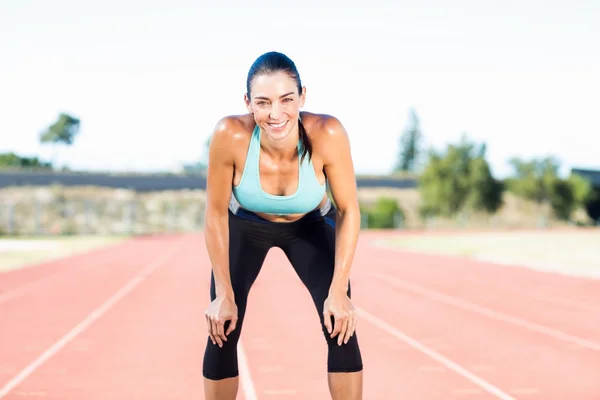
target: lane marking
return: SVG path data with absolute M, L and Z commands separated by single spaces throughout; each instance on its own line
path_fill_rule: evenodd
M 238 352 L 238 364 L 240 375 L 240 379 L 242 386 L 243 393 L 246 400 L 256 400 L 258 399 L 253 381 L 251 377 L 248 361 L 241 339 L 239 339 L 237 348 Z
M 387 274 L 374 274 L 378 278 L 393 285 L 404 289 L 459 308 L 474 312 L 489 318 L 498 320 L 528 329 L 557 339 L 576 344 L 595 351 L 600 351 L 600 344 L 595 342 L 565 333 L 541 324 L 500 312 L 477 304 L 448 295 L 442 293 L 392 276 Z
M 399 339 L 410 346 L 442 364 L 451 370 L 467 379 L 487 392 L 503 400 L 516 400 L 516 399 L 482 378 L 467 370 L 463 367 L 455 362 L 426 346 L 417 340 L 404 333 L 377 317 L 363 309 L 357 307 L 356 309 L 359 315 L 374 325 Z
M 167 263 L 171 258 L 179 252 L 185 243 L 184 242 L 177 245 L 158 259 L 146 266 L 137 274 L 99 307 L 94 310 L 84 319 L 20 372 L 0 389 L 0 399 L 4 398 L 9 393 L 26 379 L 48 360 L 57 353 L 77 336 L 108 311 L 116 304 L 139 285 L 155 270 Z

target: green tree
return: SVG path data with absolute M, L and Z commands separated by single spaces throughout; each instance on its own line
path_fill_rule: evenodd
M 576 173 L 573 173 L 569 175 L 568 181 L 573 191 L 573 197 L 576 207 L 584 207 L 590 202 L 596 200 L 596 196 L 594 193 L 593 187 L 590 181 L 586 178 Z
M 54 164 L 56 145 L 62 144 L 63 145 L 68 146 L 72 145 L 80 130 L 80 119 L 74 117 L 65 113 L 60 113 L 56 121 L 43 131 L 40 135 L 40 143 L 45 144 L 49 143 L 52 144 L 52 164 Z
M 552 186 L 552 191 L 550 199 L 550 203 L 555 214 L 559 218 L 565 220 L 570 219 L 573 212 L 580 208 L 585 209 L 588 203 L 595 199 L 593 188 L 590 181 L 583 177 L 577 174 L 572 174 L 566 179 L 557 178 Z
M 394 168 L 394 172 L 402 171 L 405 172 L 415 172 L 419 158 L 421 154 L 421 147 L 422 133 L 420 127 L 420 122 L 415 110 L 411 109 L 409 112 L 409 121 L 400 138 L 400 148 L 396 165 Z
M 490 168 L 485 158 L 486 147 L 484 143 L 478 146 L 469 139 L 466 134 L 463 134 L 459 143 L 448 145 L 445 153 L 430 151 L 429 160 L 419 180 L 419 186 L 422 200 L 421 213 L 425 215 L 454 216 L 464 210 L 484 211 L 490 213 L 497 211 L 501 204 L 502 192 L 502 185 L 492 176 Z
M 562 220 L 568 220 L 576 207 L 574 196 L 574 191 L 570 184 L 570 182 L 566 180 L 557 179 L 551 184 L 549 202 L 556 217 Z
M 560 162 L 556 157 L 544 157 L 525 160 L 518 158 L 513 158 L 509 161 L 514 170 L 513 176 L 506 181 L 508 190 L 523 198 L 534 201 L 537 205 L 549 204 L 555 216 L 560 219 L 568 220 L 576 209 L 585 206 L 587 202 L 592 201 L 593 189 L 589 181 L 576 174 L 571 174 L 568 178 L 564 179 L 559 176 Z
M 520 158 L 510 158 L 509 163 L 512 167 L 514 172 L 512 177 L 507 180 L 507 185 L 510 191 L 521 197 L 535 202 L 540 205 L 551 200 L 551 196 L 553 191 L 553 186 L 558 178 L 558 171 L 560 167 L 559 161 L 554 157 L 545 157 L 538 159 L 524 160 Z
M 49 163 L 41 161 L 38 157 L 23 157 L 11 152 L 9 153 L 0 153 L 0 169 L 25 168 L 32 168 L 49 169 L 52 167 Z
M 494 178 L 485 157 L 486 145 L 481 145 L 479 154 L 470 161 L 469 176 L 469 193 L 466 200 L 467 207 L 477 211 L 482 211 L 490 213 L 496 212 L 502 204 L 503 184 Z

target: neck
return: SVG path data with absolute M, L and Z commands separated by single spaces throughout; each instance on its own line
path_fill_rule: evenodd
M 285 139 L 278 141 L 273 140 L 268 137 L 268 135 L 262 134 L 260 141 L 261 149 L 272 157 L 279 159 L 283 159 L 292 158 L 297 155 L 297 148 L 299 140 L 299 133 L 298 129 L 294 129 Z

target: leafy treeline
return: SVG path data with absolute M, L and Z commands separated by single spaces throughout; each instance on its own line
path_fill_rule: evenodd
M 595 196 L 590 181 L 576 174 L 572 174 L 566 179 L 559 178 L 558 173 L 560 166 L 559 161 L 553 157 L 547 157 L 538 159 L 526 160 L 515 158 L 511 159 L 509 163 L 513 166 L 514 176 L 506 180 L 507 189 L 522 197 L 533 201 L 540 205 L 548 202 L 559 219 L 568 219 L 576 208 L 585 206 L 589 202 L 593 200 Z
M 0 168 L 8 168 L 13 169 L 22 168 L 51 169 L 51 163 L 42 161 L 37 157 L 26 157 L 20 156 L 13 152 L 9 152 L 7 153 L 0 153 Z
M 48 162 L 42 161 L 37 157 L 28 157 L 20 156 L 14 153 L 0 153 L 0 168 L 23 168 L 52 169 L 54 162 L 56 145 L 72 146 L 80 130 L 80 120 L 66 113 L 60 113 L 55 121 L 39 134 L 39 140 L 41 144 L 50 144 L 53 150 L 52 155 L 52 161 Z
M 509 191 L 522 198 L 533 201 L 538 205 L 549 204 L 556 218 L 564 220 L 570 219 L 573 212 L 594 199 L 594 192 L 589 180 L 575 174 L 563 179 L 559 176 L 560 163 L 555 157 L 533 158 L 528 160 L 513 158 L 509 160 L 513 173 L 507 180 L 498 180 L 492 174 L 486 155 L 486 144 L 473 143 L 465 133 L 458 143 L 448 145 L 444 151 L 429 150 L 425 151 L 419 144 L 423 137 L 415 111 L 411 110 L 407 126 L 400 138 L 399 153 L 395 171 L 412 172 L 417 176 L 422 199 L 421 212 L 424 216 L 434 216 L 453 217 L 463 212 L 476 211 L 494 214 L 502 205 L 502 196 L 504 191 Z

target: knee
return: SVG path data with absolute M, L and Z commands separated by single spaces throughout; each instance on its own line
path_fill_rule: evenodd
M 239 376 L 237 354 L 237 340 L 233 340 L 230 337 L 228 341 L 223 343 L 223 347 L 213 344 L 209 337 L 208 338 L 204 355 L 203 366 L 203 376 L 208 379 L 215 380 L 220 380 Z
M 348 340 L 348 343 L 339 345 L 337 343 L 337 337 L 331 339 L 327 333 L 328 355 L 327 362 L 328 372 L 357 372 L 363 369 L 362 357 L 356 333 Z

